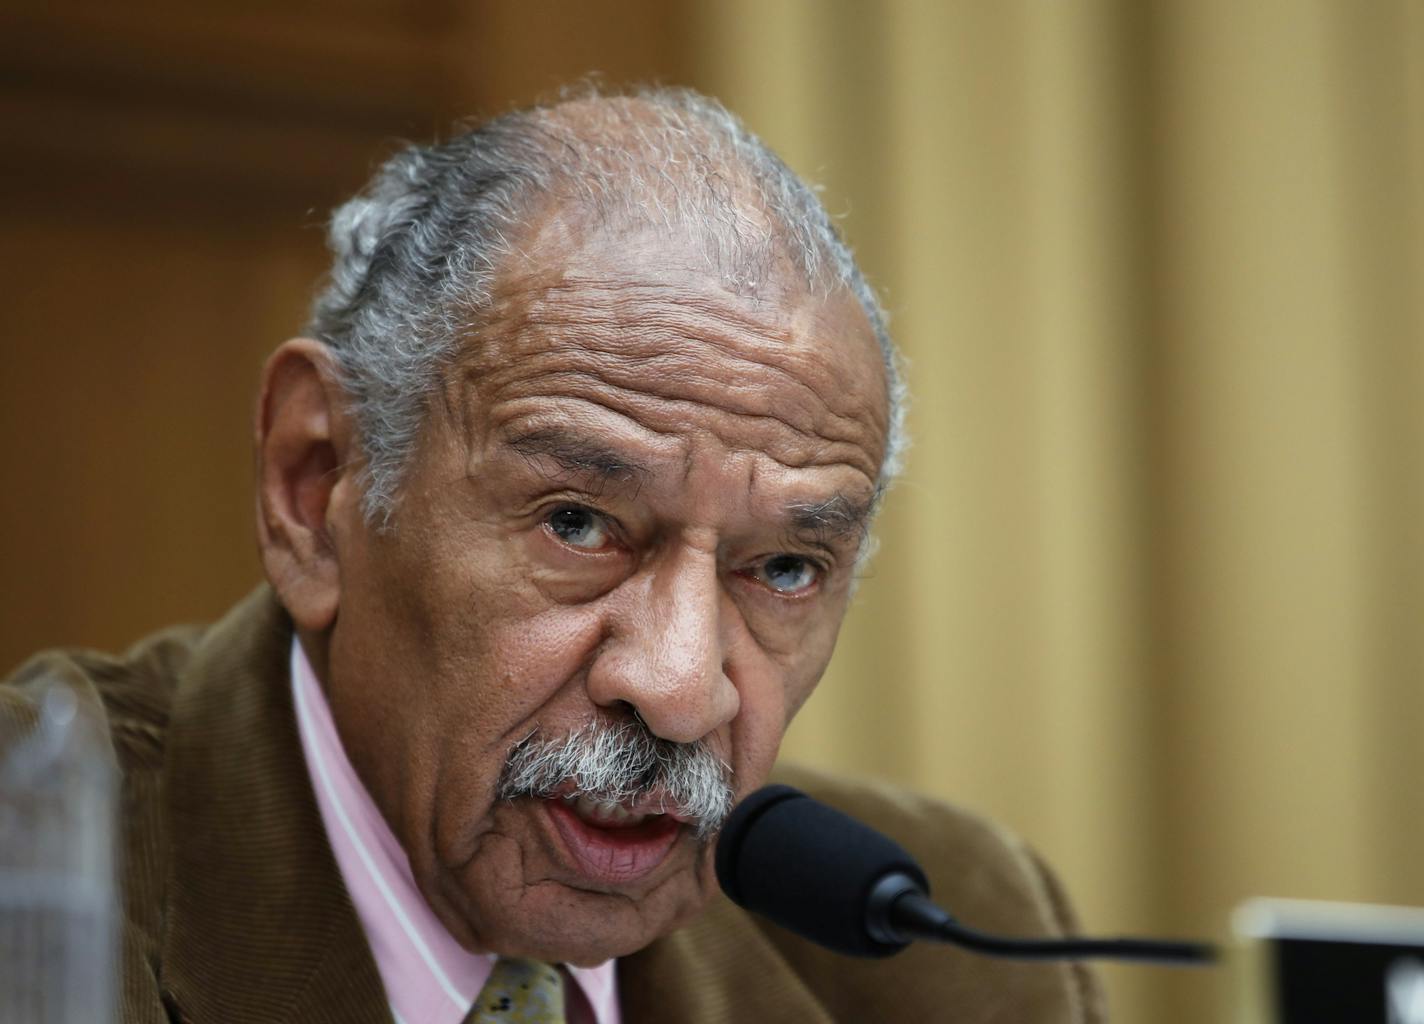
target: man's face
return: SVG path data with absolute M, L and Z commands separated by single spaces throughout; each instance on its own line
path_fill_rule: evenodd
M 552 215 L 542 222 L 497 283 L 492 309 L 437 396 L 389 534 L 369 532 L 349 496 L 333 514 L 341 577 L 339 608 L 326 650 L 327 684 L 339 729 L 353 761 L 406 851 L 421 891 L 453 935 L 468 948 L 587 964 L 636 951 L 696 913 L 715 890 L 709 847 L 673 814 L 642 817 L 654 804 L 600 812 L 565 789 L 552 798 L 497 799 L 496 786 L 512 749 L 530 734 L 560 738 L 593 723 L 641 720 L 657 736 L 680 743 L 703 742 L 729 769 L 739 798 L 764 783 L 787 725 L 827 665 L 843 614 L 883 452 L 887 423 L 884 374 L 868 321 L 850 295 L 811 296 L 790 277 L 763 282 L 753 296 L 726 291 L 691 255 L 649 234 L 613 236 Z

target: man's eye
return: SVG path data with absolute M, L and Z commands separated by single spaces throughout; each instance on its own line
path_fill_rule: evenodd
M 772 589 L 780 593 L 791 594 L 802 592 L 816 583 L 820 575 L 820 571 L 817 565 L 807 558 L 783 554 L 768 558 L 755 569 L 753 575 Z
M 563 542 L 575 547 L 588 550 L 598 550 L 607 546 L 611 539 L 607 522 L 604 517 L 589 509 L 575 506 L 569 506 L 554 510 L 546 520 L 547 528 Z

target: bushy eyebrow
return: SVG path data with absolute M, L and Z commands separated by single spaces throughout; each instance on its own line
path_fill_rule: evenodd
M 793 530 L 798 537 L 826 543 L 853 539 L 858 543 L 864 543 L 874 511 L 875 499 L 860 501 L 843 494 L 836 494 L 821 502 L 793 504 L 787 507 L 787 515 Z
M 506 446 L 530 462 L 541 457 L 551 460 L 567 473 L 577 475 L 589 482 L 591 487 L 598 488 L 611 484 L 639 489 L 651 474 L 649 468 L 624 453 L 563 428 L 552 427 L 535 430 L 506 439 Z

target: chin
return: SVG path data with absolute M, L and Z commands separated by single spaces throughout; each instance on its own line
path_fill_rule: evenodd
M 690 877 L 673 892 L 665 891 L 683 879 L 671 880 L 663 891 L 640 901 L 622 895 L 584 891 L 558 882 L 545 882 L 528 890 L 516 906 L 496 911 L 500 927 L 490 928 L 487 945 L 491 952 L 587 967 L 637 952 L 694 918 L 706 905 L 706 897 Z

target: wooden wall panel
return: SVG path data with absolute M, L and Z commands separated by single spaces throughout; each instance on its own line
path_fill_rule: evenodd
M 321 221 L 399 140 L 432 137 L 457 116 L 500 111 L 597 70 L 608 80 L 680 80 L 687 50 L 680 5 L 649 1 L 568 5 L 386 0 L 190 4 L 164 0 L 51 3 L 15 0 L 0 15 L 0 273 L 5 301 L 0 302 L 0 572 L 0 672 L 44 645 L 75 644 L 114 649 L 167 622 L 210 619 L 261 579 L 254 551 L 248 423 L 255 384 L 265 353 L 301 328 L 312 289 L 325 268 Z

